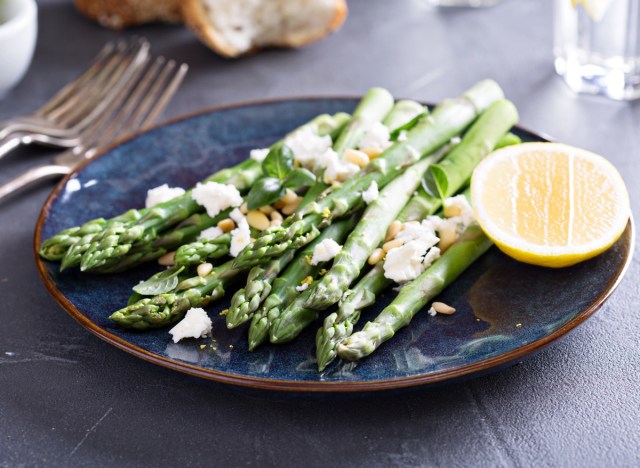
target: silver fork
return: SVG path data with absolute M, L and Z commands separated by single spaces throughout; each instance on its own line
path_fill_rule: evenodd
M 102 49 L 88 69 L 75 80 L 64 87 L 52 98 L 39 109 L 30 115 L 17 117 L 0 123 L 0 157 L 19 145 L 36 142 L 63 148 L 73 147 L 81 143 L 80 136 L 85 129 L 98 119 L 109 103 L 127 83 L 136 71 L 148 58 L 149 44 L 145 39 L 137 38 L 127 41 L 110 42 Z
M 68 150 L 53 158 L 52 164 L 38 166 L 0 186 L 0 202 L 24 189 L 44 180 L 63 176 L 68 174 L 82 162 L 93 157 L 103 147 L 123 135 L 148 128 L 163 110 L 178 88 L 189 67 L 185 64 L 177 65 L 173 60 L 167 62 L 161 56 L 152 63 L 147 59 L 106 108 L 100 118 L 82 132 L 83 145 Z

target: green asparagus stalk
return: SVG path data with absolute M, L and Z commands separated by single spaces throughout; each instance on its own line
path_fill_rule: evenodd
M 321 279 L 302 294 L 283 312 L 270 329 L 270 340 L 275 343 L 288 342 L 297 336 L 309 323 L 317 318 L 318 312 L 338 302 L 344 292 L 359 275 L 369 256 L 383 239 L 389 225 L 397 216 L 418 186 L 423 174 L 434 161 L 430 158 L 425 158 L 412 166 L 381 191 L 379 197 L 371 203 L 365 211 L 360 221 L 348 238 L 342 250 L 336 257 L 332 267 Z
M 358 220 L 359 216 L 355 214 L 349 217 L 339 221 L 324 229 L 318 237 L 296 253 L 294 260 L 290 263 L 284 272 L 274 280 L 269 296 L 265 300 L 262 306 L 253 316 L 249 331 L 249 349 L 253 350 L 266 341 L 271 324 L 276 320 L 281 312 L 301 293 L 295 288 L 300 286 L 302 281 L 307 277 L 316 278 L 323 265 L 311 265 L 310 260 L 316 245 L 326 239 L 331 239 L 339 243 L 343 242 Z
M 144 298 L 113 313 L 109 318 L 124 327 L 140 330 L 168 326 L 182 319 L 189 308 L 206 306 L 210 302 L 223 296 L 227 287 L 233 282 L 241 270 L 235 269 L 230 261 L 214 268 L 207 276 L 202 277 L 198 276 L 187 279 L 181 282 L 174 291 L 157 295 L 149 298 Z
M 444 199 L 459 190 L 468 180 L 473 169 L 483 157 L 493 150 L 499 140 L 518 120 L 518 114 L 514 105 L 509 100 L 499 100 L 491 105 L 481 117 L 482 125 L 473 125 L 465 136 L 467 144 L 457 146 L 446 159 L 430 167 L 429 172 L 425 180 L 427 188 L 433 196 L 439 196 Z
M 493 244 L 477 225 L 471 225 L 463 235 L 466 240 L 460 241 L 452 246 L 435 262 L 413 281 L 402 288 L 396 298 L 372 321 L 367 323 L 362 331 L 354 333 L 338 346 L 337 351 L 339 357 L 348 360 L 358 360 L 373 353 L 381 344 L 392 338 L 399 329 L 408 325 L 415 315 L 419 311 L 431 300 L 440 293 L 450 284 Z M 471 236 L 473 230 L 474 237 Z
M 326 317 L 322 328 L 318 330 L 316 337 L 316 352 L 319 372 L 335 359 L 338 344 L 352 334 L 354 325 L 359 321 L 361 310 L 373 304 L 377 295 L 390 286 L 393 282 L 385 277 L 382 263 L 379 263 L 350 290 L 345 293 L 341 301 L 338 313 L 333 313 Z M 462 140 L 456 150 L 451 152 L 443 161 L 441 165 L 451 170 L 458 170 L 461 176 L 456 180 L 468 180 L 475 166 L 469 165 L 460 166 L 443 164 L 451 155 L 455 156 L 461 151 L 476 152 L 479 160 L 486 155 L 485 147 L 490 147 L 492 139 L 496 148 L 519 143 L 520 139 L 512 133 L 507 133 L 498 138 L 495 133 L 484 147 L 476 141 L 479 135 L 492 135 L 490 129 L 495 121 L 493 113 L 500 112 L 508 122 L 513 119 L 511 106 L 494 105 L 482 114 Z M 402 222 L 414 220 L 422 220 L 427 216 L 433 214 L 440 208 L 442 199 L 429 195 L 422 186 L 403 210 L 398 219 Z M 458 188 L 454 186 L 448 186 L 449 192 L 446 196 L 452 196 Z
M 392 95 L 386 90 L 382 88 L 371 88 L 365 94 L 352 114 L 351 120 L 335 142 L 333 148 L 340 156 L 346 149 L 357 147 L 364 134 L 372 123 L 378 121 L 382 121 L 391 110 L 394 105 L 394 100 Z
M 195 265 L 219 258 L 229 253 L 231 241 L 231 233 L 226 233 L 214 239 L 203 239 L 194 241 L 180 246 L 176 251 L 174 259 L 175 264 L 187 266 Z
M 235 328 L 251 319 L 263 300 L 269 295 L 272 283 L 278 275 L 291 261 L 295 255 L 295 251 L 289 250 L 279 257 L 269 261 L 266 265 L 253 267 L 248 276 L 247 285 L 236 292 L 232 298 L 230 307 L 226 317 L 226 324 L 229 329 Z
M 406 167 L 443 146 L 460 133 L 481 113 L 494 102 L 503 98 L 502 90 L 495 82 L 487 80 L 479 83 L 466 92 L 461 98 L 446 101 L 435 109 L 433 113 L 408 132 L 407 139 L 393 145 L 355 176 L 345 182 L 322 199 L 310 204 L 294 216 L 289 217 L 282 225 L 265 230 L 257 240 L 246 247 L 235 260 L 236 267 L 249 267 L 261 262 L 264 258 L 279 255 L 301 237 L 311 240 L 320 233 L 317 228 L 326 226 L 352 209 L 360 200 L 360 195 L 374 180 L 380 188 L 384 186 L 400 174 Z
M 158 258 L 169 252 L 177 249 L 184 244 L 191 245 L 204 229 L 214 226 L 220 221 L 228 216 L 230 210 L 226 210 L 213 218 L 203 213 L 197 213 L 192 215 L 178 225 L 175 229 L 168 232 L 152 242 L 148 243 L 134 244 L 127 255 L 111 262 L 104 266 L 92 270 L 97 273 L 114 273 L 124 271 L 138 265 Z M 176 260 L 174 263 L 180 266 L 191 266 L 194 262 L 180 262 Z M 229 241 L 227 241 L 227 247 L 225 252 L 221 248 L 218 256 L 225 255 L 228 251 L 228 247 Z
M 139 210 L 139 217 L 130 222 L 122 221 L 108 223 L 101 231 L 96 233 L 87 241 L 77 242 L 70 247 L 62 260 L 62 269 L 80 265 L 81 269 L 85 271 L 108 266 L 129 252 L 135 243 L 148 244 L 154 241 L 160 233 L 185 219 L 192 214 L 202 211 L 202 207 L 193 200 L 190 191 L 182 196 L 148 209 Z M 240 192 L 246 192 L 262 174 L 260 164 L 251 158 L 234 167 L 223 170 L 204 180 L 234 185 Z M 348 114 L 340 113 L 335 116 L 321 115 L 305 125 L 315 125 L 319 134 L 329 134 L 333 137 L 340 132 L 348 119 Z M 51 249 L 52 245 L 47 245 L 46 249 Z

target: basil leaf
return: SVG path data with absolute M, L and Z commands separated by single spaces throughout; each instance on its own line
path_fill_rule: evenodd
M 283 186 L 286 188 L 295 188 L 309 186 L 315 183 L 316 179 L 315 175 L 307 169 L 302 168 L 298 168 L 289 173 L 283 182 Z
M 420 114 L 419 114 L 409 121 L 401 126 L 394 129 L 390 134 L 390 141 L 396 141 L 401 132 L 410 130 L 420 120 L 428 113 L 426 111 Z
M 282 180 L 293 170 L 294 162 L 294 156 L 292 150 L 287 146 L 283 144 L 277 144 L 272 146 L 268 154 L 262 163 L 263 173 L 268 177 L 273 177 Z
M 246 199 L 248 207 L 251 210 L 256 209 L 262 206 L 269 205 L 277 201 L 283 197 L 285 193 L 285 189 L 278 178 L 270 177 L 263 177 L 254 183 Z
M 178 274 L 184 270 L 185 266 L 179 267 L 176 266 L 156 274 L 146 281 L 137 285 L 132 288 L 136 293 L 147 296 L 151 296 L 165 293 L 174 290 L 179 282 Z

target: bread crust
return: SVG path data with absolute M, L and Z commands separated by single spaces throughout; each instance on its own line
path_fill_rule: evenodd
M 104 26 L 113 29 L 120 29 L 136 25 L 152 22 L 180 22 L 182 18 L 181 0 L 75 0 L 76 7 L 82 14 Z
M 207 46 L 221 55 L 230 58 L 251 54 L 265 47 L 290 47 L 299 48 L 321 39 L 341 26 L 345 21 L 348 11 L 346 0 L 334 0 L 334 13 L 331 21 L 327 23 L 324 29 L 305 34 L 290 34 L 279 40 L 273 41 L 261 47 L 255 46 L 251 50 L 243 51 L 236 50 L 211 23 L 201 0 L 182 0 L 182 15 L 185 23 Z

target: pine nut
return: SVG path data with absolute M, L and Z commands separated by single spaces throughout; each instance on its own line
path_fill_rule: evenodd
M 217 225 L 218 229 L 219 228 L 225 233 L 229 232 L 235 228 L 235 224 L 233 220 L 229 218 L 228 218 L 221 220 Z
M 369 158 L 371 160 L 375 159 L 377 157 L 382 153 L 382 149 L 371 147 L 367 147 L 369 148 L 365 148 L 361 149 L 362 152 L 366 154 Z
M 385 242 L 389 241 L 394 239 L 395 237 L 400 231 L 402 227 L 402 223 L 398 220 L 394 220 L 389 227 L 386 235 Z
M 173 266 L 175 262 L 174 260 L 175 256 L 175 251 L 171 252 L 169 252 L 158 258 L 158 262 L 160 265 L 167 266 Z
M 372 253 L 368 259 L 368 264 L 370 265 L 374 265 L 381 261 L 385 256 L 386 252 L 382 249 L 380 248 L 376 248 Z
M 390 251 L 391 249 L 399 247 L 403 245 L 405 243 L 400 239 L 395 239 L 385 243 L 382 247 L 382 249 L 386 252 Z
M 274 210 L 274 208 L 273 207 L 269 205 L 266 205 L 259 208 L 260 213 L 261 212 L 268 215 L 272 213 Z
M 278 210 L 283 208 L 286 204 L 284 203 L 282 199 L 273 204 L 273 207 Z
M 462 210 L 460 206 L 451 204 L 452 205 L 445 205 L 444 210 L 444 214 L 446 218 L 450 218 L 453 217 L 458 216 L 461 214 Z
M 286 191 L 284 197 L 280 200 L 286 205 L 288 205 L 294 202 L 298 197 L 298 196 L 294 191 L 290 189 L 286 189 Z
M 248 206 L 247 202 L 244 202 L 240 207 L 240 209 L 241 213 L 246 215 L 247 214 L 249 210 L 248 211 Z
M 246 217 L 249 225 L 258 231 L 262 231 L 268 228 L 270 223 L 269 220 L 265 214 L 257 210 L 253 210 L 248 212 Z
M 270 217 L 272 221 L 281 221 L 283 220 L 283 216 L 277 211 L 275 210 L 271 212 Z
M 443 223 L 441 229 L 438 233 L 440 240 L 438 246 L 441 252 L 444 253 L 451 245 L 455 243 L 457 239 L 456 226 L 452 223 Z
M 442 302 L 432 302 L 432 307 L 436 312 L 440 314 L 449 315 L 453 314 L 456 310 L 456 309 Z
M 370 160 L 367 154 L 364 152 L 349 148 L 344 151 L 344 155 L 347 161 L 351 163 L 355 164 L 362 168 L 368 164 Z
M 197 266 L 197 274 L 201 277 L 207 276 L 212 270 L 214 266 L 210 263 L 203 263 Z
M 294 202 L 290 203 L 285 206 L 281 210 L 283 214 L 288 216 L 294 213 L 300 204 L 300 203 L 302 199 L 298 197 Z

